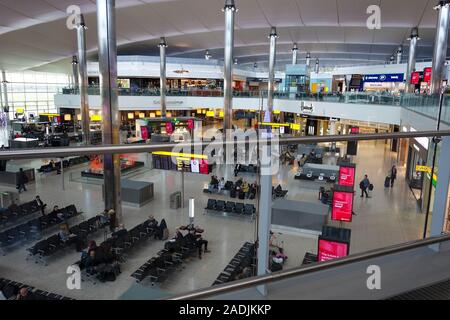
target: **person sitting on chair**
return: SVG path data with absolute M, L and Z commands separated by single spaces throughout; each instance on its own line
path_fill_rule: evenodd
M 127 234 L 128 231 L 127 230 L 124 225 L 125 224 L 120 224 L 117 228 L 115 232 L 112 233 L 112 236 L 116 238 L 118 238 L 122 237 Z
M 45 214 L 46 203 L 45 205 L 42 200 L 41 200 L 39 195 L 37 195 L 35 199 L 35 201 L 37 205 L 41 211 L 43 217 Z

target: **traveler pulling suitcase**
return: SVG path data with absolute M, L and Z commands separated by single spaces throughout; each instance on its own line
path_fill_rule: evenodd
M 390 186 L 390 177 L 388 176 L 387 175 L 385 179 L 384 186 L 385 188 L 389 188 Z

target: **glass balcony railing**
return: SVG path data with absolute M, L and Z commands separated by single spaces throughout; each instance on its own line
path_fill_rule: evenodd
M 403 93 L 352 92 L 310 93 L 301 92 L 293 93 L 282 91 L 276 91 L 273 96 L 277 99 L 326 102 L 335 103 L 378 105 L 391 106 L 400 106 L 433 119 L 437 119 L 439 115 L 439 95 L 431 95 Z M 168 89 L 166 95 L 170 97 L 223 97 L 224 93 L 222 89 L 189 88 L 187 89 Z M 118 91 L 119 96 L 141 96 L 158 97 L 160 93 L 159 89 L 135 88 L 119 88 Z M 263 98 L 267 98 L 267 91 L 242 91 L 235 90 L 232 95 L 238 98 L 260 98 L 262 93 Z M 442 122 L 446 123 L 450 123 L 450 113 L 449 109 L 450 103 L 448 95 L 444 95 L 442 112 L 440 117 Z M 88 95 L 100 95 L 100 87 L 91 85 L 88 89 Z M 79 90 L 72 88 L 63 88 L 61 94 L 79 94 Z

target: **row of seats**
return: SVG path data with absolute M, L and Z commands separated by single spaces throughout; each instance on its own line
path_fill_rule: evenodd
M 130 276 L 136 279 L 138 283 L 146 278 L 150 279 L 153 286 L 156 282 L 160 283 L 164 281 L 172 271 L 176 270 L 182 263 L 182 261 L 196 253 L 199 249 L 194 240 L 191 241 L 186 235 L 181 239 L 175 240 L 170 240 L 165 243 L 164 249 L 158 252 L 156 257 L 150 259 Z
M 19 293 L 20 289 L 24 288 L 28 289 L 27 300 L 75 300 L 70 298 L 60 295 L 37 289 L 28 285 L 10 280 L 2 278 L 0 278 L 0 288 L 2 292 L 6 299 L 11 300 L 15 300 Z
M 237 279 L 241 279 L 253 276 L 255 268 L 254 262 L 255 258 L 255 244 L 246 242 L 240 249 L 230 262 L 217 278 L 213 284 L 213 286 L 236 280 Z
M 158 253 L 158 255 L 150 259 L 131 275 L 131 277 L 135 278 L 137 282 L 140 282 L 146 278 L 149 278 L 153 284 L 157 282 L 161 283 L 167 278 L 170 272 L 177 269 L 177 267 L 181 265 L 182 261 L 182 257 L 179 253 L 163 250 Z
M 64 168 L 66 168 L 81 164 L 86 163 L 90 161 L 90 158 L 87 156 L 80 156 L 82 157 L 78 157 L 72 158 L 68 160 L 63 160 L 63 164 Z M 55 162 L 54 168 L 49 164 L 41 166 L 39 169 L 36 170 L 40 173 L 43 173 L 55 171 L 61 169 L 61 162 L 59 161 L 60 162 Z
M 69 232 L 72 236 L 67 241 L 63 241 L 58 234 L 53 235 L 46 239 L 40 241 L 30 248 L 26 249 L 29 253 L 29 257 L 35 257 L 35 262 L 43 261 L 46 265 L 47 263 L 44 259 L 52 255 L 57 252 L 69 247 L 76 243 L 77 240 L 81 240 L 86 239 L 87 236 L 109 225 L 101 222 L 101 216 L 96 216 L 73 226 L 69 230 Z
M 149 225 L 149 219 L 128 231 L 124 230 L 118 233 L 114 233 L 111 237 L 107 239 L 98 246 L 103 249 L 104 252 L 110 253 L 110 256 L 114 257 L 109 264 L 113 264 L 120 260 L 124 260 L 123 254 L 127 252 L 134 246 L 141 242 L 154 236 L 156 229 Z M 92 274 L 87 271 L 90 271 L 86 269 L 85 262 L 80 260 L 74 264 L 79 266 L 83 276 L 85 280 L 93 280 L 95 284 L 94 276 L 98 278 L 98 274 Z
M 19 219 L 23 218 L 39 211 L 40 207 L 37 202 L 35 200 L 19 205 L 15 206 L 11 206 L 8 208 L 3 208 L 0 212 L 0 224 L 3 225 L 17 221 Z
M 16 244 L 21 241 L 35 239 L 39 235 L 41 231 L 47 229 L 60 223 L 66 220 L 81 214 L 81 212 L 78 212 L 74 204 L 69 206 L 61 209 L 50 213 L 48 215 L 42 216 L 10 229 L 8 229 L 0 233 L 0 248 L 7 247 Z
M 253 216 L 256 211 L 255 205 L 228 201 L 226 202 L 222 200 L 208 199 L 207 205 L 205 209 L 206 210 L 218 211 L 219 212 L 233 213 L 241 215 L 248 215 Z

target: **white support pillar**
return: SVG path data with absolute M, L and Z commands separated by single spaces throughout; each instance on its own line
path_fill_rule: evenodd
M 414 89 L 413 85 L 411 85 L 411 74 L 415 71 L 416 59 L 417 44 L 418 40 L 420 40 L 417 26 L 411 30 L 411 34 L 409 38 L 408 39 L 410 42 L 409 52 L 408 59 L 406 75 L 406 91 L 410 93 L 413 93 Z
M 447 53 L 448 33 L 449 26 L 450 20 L 450 0 L 446 0 L 444 1 L 440 1 L 438 5 L 434 8 L 438 11 L 438 17 L 436 29 L 436 34 L 434 44 L 434 49 L 432 67 L 432 71 L 430 85 L 430 90 L 432 94 L 439 94 L 442 83 L 445 77 L 445 73 L 446 65 L 445 67 Z

